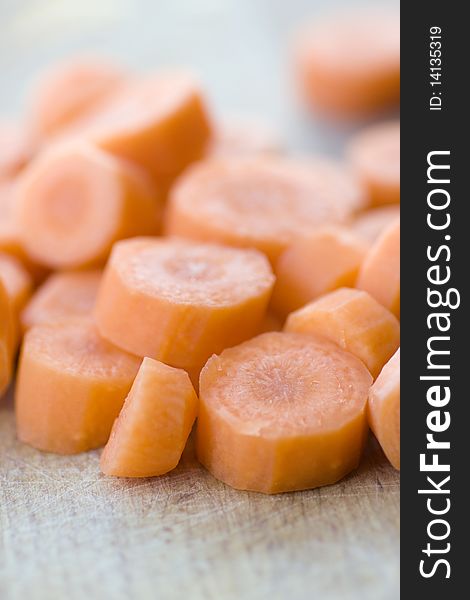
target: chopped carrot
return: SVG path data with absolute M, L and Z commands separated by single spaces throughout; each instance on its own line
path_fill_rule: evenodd
M 197 414 L 198 400 L 187 373 L 182 370 L 173 368 L 150 358 L 144 358 L 138 373 L 118 418 L 115 422 L 108 442 L 102 454 L 100 463 L 101 469 L 106 475 L 121 477 L 148 477 L 161 475 L 175 468 L 179 461 Z
M 357 280 L 356 287 L 366 291 L 399 318 L 400 314 L 400 221 L 396 220 L 384 231 L 371 248 L 362 265 Z
M 35 325 L 42 323 L 52 323 L 70 318 L 91 315 L 95 302 L 102 272 L 98 270 L 90 271 L 64 272 L 56 273 L 50 276 L 35 293 L 21 314 L 21 324 L 24 331 Z
M 368 193 L 370 204 L 375 206 L 400 202 L 400 121 L 393 121 L 372 126 L 356 135 L 350 143 L 348 152 L 350 161 L 358 176 L 362 181 Z
M 62 454 L 74 454 L 104 445 L 107 441 L 114 421 L 122 407 L 140 365 L 141 360 L 118 349 L 99 337 L 91 319 L 81 318 L 54 324 L 42 324 L 34 326 L 26 333 L 21 353 L 15 394 L 16 404 L 17 432 L 20 440 L 42 450 Z
M 18 259 L 8 254 L 0 252 L 0 277 L 10 298 L 13 310 L 18 315 L 31 295 L 33 286 L 31 278 L 26 270 Z
M 50 68 L 39 78 L 33 91 L 30 109 L 30 117 L 31 125 L 36 134 L 41 138 L 52 136 L 64 128 L 83 118 L 119 89 L 123 85 L 127 78 L 126 74 L 114 64 L 95 58 L 82 57 L 70 59 L 55 65 Z
M 264 334 L 211 358 L 200 374 L 200 403 L 196 441 L 198 458 L 214 476 L 235 488 L 270 493 L 283 492 L 311 488 L 336 482 L 358 466 L 367 433 L 366 410 L 367 397 L 372 378 L 363 363 L 328 340 L 298 334 L 273 332 Z
M 18 187 L 17 219 L 21 240 L 29 254 L 40 263 L 53 268 L 70 269 L 100 264 L 104 262 L 115 240 L 138 235 L 156 234 L 159 230 L 162 206 L 162 200 L 152 182 L 141 169 L 132 164 L 114 157 L 88 144 L 59 146 L 46 153 L 29 167 Z
M 399 349 L 384 367 L 370 390 L 368 406 L 368 417 L 370 426 L 388 459 L 396 469 L 400 470 L 400 351 Z
M 16 200 L 16 188 L 17 184 L 16 180 L 0 181 L 0 252 L 11 255 L 21 261 L 35 282 L 37 283 L 43 280 L 47 274 L 47 269 L 32 260 L 30 256 L 27 254 L 23 244 L 21 243 L 18 228 L 14 216 Z
M 171 192 L 165 225 L 167 233 L 204 241 L 214 241 L 232 246 L 256 248 L 265 253 L 273 265 L 283 250 L 301 235 L 307 235 L 326 223 L 343 221 L 361 204 L 363 196 L 362 189 L 348 172 L 336 164 L 325 161 L 284 159 L 275 157 L 255 157 L 248 159 L 215 159 L 206 161 L 192 168 L 182 176 Z
M 18 259 L 10 255 L 6 254 L 0 252 L 0 280 L 3 284 L 6 292 L 9 298 L 12 312 L 12 319 L 13 339 L 12 343 L 13 353 L 17 348 L 20 336 L 20 328 L 19 323 L 20 313 L 30 296 L 32 292 L 33 283 L 29 274 Z
M 309 236 L 293 243 L 280 257 L 276 265 L 276 281 L 271 305 L 274 311 L 284 317 L 291 312 L 324 294 L 340 287 L 354 285 L 358 274 L 359 268 L 366 254 L 367 246 L 362 240 L 347 230 L 337 227 L 321 228 Z
M 151 174 L 159 185 L 168 185 L 187 165 L 203 156 L 211 136 L 209 120 L 204 102 L 199 87 L 191 76 L 181 73 L 165 73 L 135 81 L 127 86 L 87 120 L 77 125 L 77 131 L 68 134 L 87 138 L 106 151 L 131 161 L 141 166 Z
M 7 121 L 0 121 L 0 181 L 15 177 L 27 164 L 32 157 L 34 150 L 34 145 L 26 131 L 21 125 Z
M 95 308 L 95 318 L 101 334 L 118 346 L 139 356 L 155 358 L 176 367 L 189 368 L 202 367 L 210 355 L 255 335 L 264 316 L 275 279 L 266 258 L 255 250 L 242 250 L 207 244 L 200 244 L 174 239 L 137 238 L 116 243 L 105 269 Z
M 231 118 L 233 119 L 220 122 L 215 128 L 213 140 L 208 150 L 209 157 L 240 157 L 277 154 L 280 150 L 281 144 L 275 133 L 265 124 L 254 119 Z
M 308 105 L 339 117 L 357 117 L 398 104 L 400 91 L 400 32 L 399 15 L 397 11 L 383 10 L 369 10 L 348 11 L 317 20 L 314 24 L 303 28 L 296 40 L 294 51 L 295 65 L 300 87 Z
M 381 206 L 370 209 L 358 215 L 354 220 L 351 225 L 352 230 L 366 242 L 373 243 L 386 228 L 400 216 L 400 207 L 397 203 L 391 205 Z
M 12 375 L 13 345 L 13 326 L 14 318 L 10 298 L 1 279 L 0 280 L 0 398 L 8 386 Z
M 346 288 L 342 288 L 325 295 L 295 312 L 290 314 L 285 325 L 285 331 L 299 333 L 319 335 L 329 339 L 362 360 L 374 378 L 379 374 L 382 368 L 399 346 L 400 336 L 400 325 L 395 316 L 364 291 Z

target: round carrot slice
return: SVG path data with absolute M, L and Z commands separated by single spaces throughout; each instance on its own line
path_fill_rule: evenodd
M 382 368 L 399 346 L 400 338 L 400 325 L 395 316 L 364 291 L 343 288 L 325 295 L 289 315 L 284 329 L 289 332 L 319 335 L 329 339 L 356 356 L 365 364 L 374 378 L 379 374 Z
M 348 152 L 350 161 L 368 192 L 370 204 L 375 205 L 391 204 L 400 202 L 400 124 L 398 120 L 373 126 L 361 132 L 351 141 Z
M 358 215 L 354 220 L 351 227 L 354 232 L 367 242 L 372 243 L 377 239 L 382 232 L 400 216 L 400 206 L 396 204 L 393 205 L 383 206 L 370 209 Z
M 116 158 L 87 144 L 60 146 L 43 156 L 29 168 L 18 187 L 17 221 L 22 241 L 29 254 L 39 262 L 53 268 L 69 269 L 103 263 L 107 257 L 112 245 L 116 240 L 141 234 L 154 234 L 159 230 L 162 202 L 153 184 L 144 172 L 134 165 Z
M 32 157 L 34 152 L 34 146 L 32 141 L 24 128 L 18 124 L 7 121 L 0 121 L 0 180 L 12 178 L 18 174 L 26 165 Z
M 114 421 L 118 414 L 130 389 L 141 362 L 138 358 L 119 350 L 99 336 L 91 320 L 87 319 L 73 319 L 61 323 L 36 325 L 26 333 L 21 352 L 16 389 L 16 412 L 18 437 L 22 441 L 41 450 L 63 454 L 74 454 L 104 445 L 107 441 Z
M 11 378 L 12 370 L 12 357 L 13 353 L 12 349 L 13 343 L 13 313 L 9 296 L 0 278 L 0 398 L 8 386 Z
M 366 410 L 367 395 L 373 378 L 358 359 L 327 340 L 298 334 L 273 332 L 264 334 L 211 358 L 200 374 L 200 406 L 197 430 L 197 456 L 214 476 L 235 488 L 270 493 L 283 492 L 311 488 L 336 482 L 358 465 L 367 433 Z
M 16 221 L 14 217 L 16 198 L 16 180 L 0 181 L 0 252 L 10 255 L 18 259 L 22 263 L 36 283 L 42 281 L 45 277 L 47 273 L 46 268 L 33 261 L 26 251 L 21 241 Z
M 274 277 L 266 258 L 256 251 L 233 249 L 215 245 L 190 243 L 183 240 L 140 238 L 120 242 L 115 245 L 103 275 L 95 309 L 96 322 L 102 335 L 120 347 L 139 356 L 155 358 L 176 367 L 201 367 L 210 355 L 255 335 L 264 315 L 274 281 Z
M 88 138 L 104 150 L 140 165 L 152 175 L 159 184 L 167 184 L 190 163 L 202 157 L 210 140 L 211 132 L 207 111 L 198 85 L 191 76 L 181 73 L 163 73 L 138 80 L 127 86 L 87 120 L 78 124 L 76 132 L 72 131 L 68 134 Z
M 22 253 L 22 248 L 19 242 L 19 238 L 13 215 L 13 212 L 15 199 L 14 195 L 16 187 L 14 180 L 0 181 L 0 251 L 18 256 Z
M 232 246 L 256 248 L 266 254 L 273 264 L 284 249 L 300 236 L 307 235 L 325 223 L 343 221 L 362 203 L 362 189 L 348 172 L 333 163 L 325 161 L 290 160 L 274 158 L 265 158 L 210 160 L 195 166 L 182 176 L 171 192 L 165 225 L 168 233 L 203 241 L 214 241 Z
M 304 238 L 292 244 L 281 256 L 276 265 L 276 281 L 271 305 L 274 311 L 283 316 L 299 308 L 318 297 L 337 288 L 344 286 L 354 286 L 360 266 L 366 254 L 367 246 L 362 240 L 347 230 L 337 227 L 323 228 Z
M 21 324 L 24 331 L 35 325 L 42 323 L 52 323 L 70 318 L 91 315 L 95 302 L 102 273 L 99 269 L 91 271 L 62 272 L 51 275 L 46 281 L 35 293 L 21 314 Z
M 212 157 L 224 158 L 225 157 L 243 157 L 261 155 L 269 155 L 278 153 L 281 147 L 281 143 L 276 135 L 268 126 L 256 119 L 240 118 L 231 118 L 220 122 L 216 127 L 214 133 L 214 138 L 209 148 L 208 154 Z
M 33 283 L 29 274 L 20 262 L 12 256 L 0 252 L 0 280 L 3 284 L 6 292 L 9 298 L 12 312 L 12 348 L 15 353 L 20 337 L 20 332 L 19 319 L 21 310 L 26 303 L 32 292 Z
M 198 400 L 188 375 L 185 371 L 173 368 L 149 358 L 144 358 L 130 392 L 114 425 L 108 442 L 102 454 L 100 462 L 101 470 L 107 475 L 122 477 L 148 477 L 161 475 L 175 468 L 180 459 L 197 414 Z
M 400 351 L 399 349 L 384 367 L 371 389 L 369 394 L 368 411 L 368 417 L 370 426 L 388 459 L 396 469 L 400 470 Z
M 121 87 L 127 78 L 124 72 L 114 64 L 95 57 L 82 57 L 70 59 L 55 65 L 42 74 L 38 80 L 32 94 L 32 100 L 30 110 L 30 119 L 35 133 L 41 137 L 50 136 L 80 119 Z
M 400 314 L 400 221 L 396 220 L 384 231 L 371 248 L 362 265 L 357 280 L 356 287 L 366 291 L 399 318 Z
M 307 103 L 314 109 L 318 108 L 337 116 L 360 116 L 398 103 L 400 90 L 400 33 L 399 14 L 394 10 L 362 10 L 348 11 L 318 20 L 312 25 L 305 27 L 298 35 L 295 46 L 295 65 L 300 86 Z
M 28 273 L 19 260 L 14 257 L 4 253 L 0 252 L 0 277 L 10 298 L 14 312 L 18 315 L 21 310 L 26 303 L 32 291 L 32 280 Z

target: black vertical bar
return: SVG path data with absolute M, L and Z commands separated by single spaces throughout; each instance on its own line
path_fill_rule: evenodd
M 468 556 L 470 467 L 470 428 L 469 413 L 470 395 L 467 385 L 467 376 L 470 372 L 470 328 L 467 314 L 470 272 L 470 186 L 467 182 L 470 171 L 468 96 L 470 45 L 470 26 L 464 15 L 466 4 L 457 2 L 429 0 L 425 2 L 401 2 L 401 211 L 402 282 L 401 419 L 401 598 L 458 599 L 470 596 L 466 579 L 470 571 Z M 454 306 L 460 293 L 459 308 L 440 306 L 433 308 L 428 303 L 428 288 L 440 291 L 444 297 L 453 288 L 459 292 L 449 293 Z M 434 435 L 434 439 L 450 443 L 450 449 L 429 450 L 426 434 L 433 433 L 429 426 L 445 425 L 446 411 L 451 419 L 449 427 Z M 450 368 L 428 369 L 428 340 L 434 336 L 449 336 L 449 340 L 433 340 L 433 349 L 450 350 L 450 354 L 435 355 L 433 362 Z M 442 399 L 447 385 L 451 395 L 447 405 L 431 406 L 427 399 L 428 389 L 437 385 Z M 435 453 L 440 464 L 450 464 L 450 471 L 425 472 L 420 467 L 420 454 L 426 454 L 425 463 L 431 462 Z M 428 152 L 449 150 L 449 154 L 433 155 L 432 162 L 450 165 L 450 170 L 436 169 L 430 173 L 434 182 L 427 182 Z M 446 314 L 439 321 L 441 326 L 451 322 L 449 332 L 439 331 L 436 317 L 427 322 L 431 313 Z M 428 213 L 434 224 L 444 224 L 447 212 L 451 220 L 448 228 L 436 230 L 427 223 Z M 445 205 L 448 193 L 451 201 L 446 209 L 439 210 L 428 207 L 428 195 L 432 190 L 431 203 Z M 420 376 L 450 376 L 450 381 L 420 380 Z M 443 280 L 448 274 L 451 269 L 448 283 L 430 283 L 429 278 Z M 418 490 L 434 490 L 440 485 L 441 492 L 419 494 Z M 430 38 L 438 27 L 441 31 L 440 37 Z M 435 70 L 439 63 L 430 59 L 441 58 L 441 70 Z M 430 510 L 448 511 L 440 515 L 431 514 Z M 438 303 L 438 295 L 434 293 L 431 302 Z M 431 539 L 429 532 L 442 540 Z

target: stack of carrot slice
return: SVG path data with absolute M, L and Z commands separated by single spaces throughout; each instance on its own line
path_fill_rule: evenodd
M 359 465 L 370 426 L 391 463 L 399 469 L 399 159 L 399 123 L 386 123 L 356 135 L 348 146 L 345 164 L 320 157 L 280 156 L 278 137 L 261 126 L 233 121 L 229 126 L 210 118 L 201 88 L 189 73 L 173 71 L 138 77 L 106 61 L 81 58 L 57 65 L 37 82 L 25 125 L 0 127 L 0 394 L 4 395 L 15 373 L 16 354 L 20 350 L 14 393 L 18 439 L 42 451 L 71 455 L 105 446 L 100 463 L 104 475 L 120 477 L 158 477 L 176 468 L 196 422 L 196 457 L 215 477 L 235 488 L 273 494 L 335 483 Z M 393 22 L 380 25 L 363 37 L 364 51 L 346 73 L 337 66 L 343 50 L 330 35 L 337 25 L 320 26 L 311 42 L 300 41 L 297 53 L 310 102 L 352 115 L 383 106 L 397 97 L 397 62 Z

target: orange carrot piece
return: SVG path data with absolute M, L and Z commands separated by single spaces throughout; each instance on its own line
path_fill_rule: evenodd
M 368 406 L 368 417 L 370 426 L 390 462 L 396 469 L 400 470 L 400 351 L 399 349 L 385 366 L 370 390 Z
M 101 264 L 105 261 L 113 243 L 119 239 L 140 235 L 155 234 L 159 230 L 162 206 L 162 200 L 153 184 L 143 171 L 134 165 L 116 158 L 88 144 L 58 146 L 44 155 L 29 167 L 18 187 L 17 220 L 22 243 L 31 256 L 46 266 L 59 269 L 70 269 Z
M 10 255 L 6 254 L 0 252 L 0 280 L 3 284 L 10 301 L 12 316 L 12 351 L 16 352 L 20 337 L 20 324 L 19 320 L 21 311 L 31 295 L 33 286 L 32 280 L 29 274 L 19 260 Z
M 370 250 L 361 267 L 355 287 L 366 291 L 399 318 L 400 314 L 400 221 L 396 219 L 382 234 L 376 241 Z
M 99 336 L 91 320 L 82 318 L 54 324 L 36 325 L 26 333 L 21 353 L 15 394 L 16 404 L 17 434 L 20 440 L 38 449 L 61 454 L 74 454 L 102 446 L 107 442 L 114 421 L 122 407 L 140 365 L 139 359 L 116 348 Z
M 374 206 L 391 204 L 400 202 L 400 125 L 399 121 L 393 121 L 372 126 L 356 135 L 351 142 L 348 149 L 349 159 L 358 176 L 367 190 L 370 204 Z
M 15 177 L 27 164 L 34 154 L 34 145 L 32 141 L 24 128 L 18 124 L 11 122 L 2 120 L 0 123 L 0 181 Z
M 211 358 L 201 372 L 200 385 L 200 404 L 197 429 L 197 456 L 214 476 L 235 488 L 270 493 L 307 489 L 336 482 L 358 466 L 367 433 L 366 410 L 367 396 L 372 379 L 366 368 L 358 359 L 327 340 L 298 334 L 273 332 L 264 334 Z
M 349 352 L 353 354 L 365 364 L 374 378 L 378 376 L 382 368 L 399 346 L 400 338 L 400 325 L 395 316 L 364 291 L 346 288 L 342 288 L 325 295 L 297 311 L 290 314 L 287 320 L 284 330 L 289 332 L 319 335 L 327 338 Z
M 180 459 L 197 414 L 198 400 L 188 375 L 185 371 L 173 368 L 150 358 L 144 358 L 138 373 L 118 418 L 115 422 L 108 442 L 101 456 L 100 464 L 102 472 L 107 475 L 121 477 L 149 477 L 162 475 L 175 468 Z
M 17 317 L 31 295 L 33 286 L 31 278 L 29 274 L 18 259 L 8 254 L 0 252 L 0 277 L 10 298 L 13 310 Z
M 347 230 L 337 227 L 322 228 L 311 235 L 292 244 L 281 256 L 276 265 L 276 281 L 271 305 L 274 311 L 284 317 L 291 312 L 324 294 L 340 287 L 354 285 L 361 264 L 366 254 L 367 247 L 362 240 Z
M 36 283 L 40 282 L 45 278 L 47 271 L 44 267 L 33 261 L 26 251 L 20 240 L 18 228 L 14 216 L 16 200 L 16 189 L 17 183 L 14 179 L 10 180 L 0 181 L 0 252 L 8 254 L 18 259 L 22 263 Z
M 243 157 L 261 155 L 268 155 L 277 154 L 280 150 L 281 144 L 275 133 L 265 124 L 255 119 L 241 118 L 233 118 L 229 120 L 222 121 L 216 125 L 212 142 L 209 147 L 208 154 L 211 157 L 221 158 L 228 157 Z
M 191 243 L 183 240 L 138 238 L 117 243 L 105 269 L 95 308 L 95 318 L 101 334 L 120 347 L 139 356 L 155 358 L 176 367 L 188 368 L 201 367 L 210 355 L 255 335 L 265 313 L 274 281 L 268 261 L 257 251 L 228 248 L 216 245 Z
M 400 207 L 397 203 L 392 205 L 382 206 L 370 209 L 358 215 L 351 224 L 351 229 L 358 235 L 367 242 L 372 243 L 377 239 L 384 230 L 400 216 Z
M 116 92 L 127 81 L 127 76 L 122 70 L 112 63 L 95 58 L 82 57 L 70 59 L 53 66 L 41 75 L 32 94 L 32 99 L 30 109 L 30 117 L 31 125 L 36 135 L 42 138 L 54 135 L 64 128 L 69 126 L 94 110 L 106 99 Z
M 303 29 L 298 35 L 294 50 L 295 65 L 299 86 L 307 104 L 313 109 L 319 109 L 338 117 L 357 117 L 398 104 L 400 89 L 400 29 L 398 12 L 387 10 L 362 10 L 348 11 L 319 20 Z
M 14 317 L 10 299 L 8 294 L 0 278 L 0 398 L 8 386 L 12 375 L 13 339 L 13 327 Z
M 203 157 L 211 136 L 211 130 L 206 108 L 198 85 L 191 76 L 181 73 L 164 73 L 132 82 L 116 95 L 97 112 L 67 134 L 87 138 L 104 150 L 140 165 L 151 174 L 159 185 L 168 185 L 188 164 Z
M 24 331 L 35 325 L 43 323 L 52 323 L 70 318 L 91 315 L 95 302 L 102 272 L 98 270 L 90 271 L 64 272 L 56 273 L 50 276 L 35 293 L 21 314 L 21 324 Z
M 356 179 L 338 165 L 322 160 L 298 160 L 269 157 L 248 159 L 229 159 L 209 160 L 197 165 L 184 174 L 171 191 L 165 224 L 167 233 L 203 241 L 214 241 L 232 246 L 256 248 L 266 254 L 273 265 L 282 251 L 301 235 L 307 235 L 326 223 L 343 221 L 363 203 L 363 192 Z

